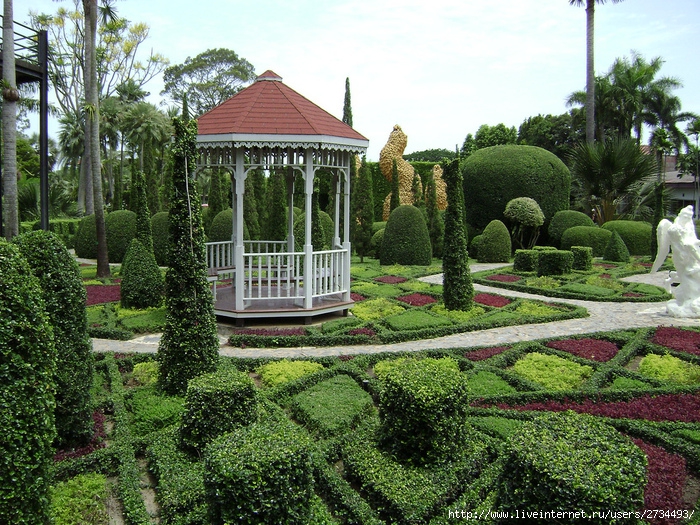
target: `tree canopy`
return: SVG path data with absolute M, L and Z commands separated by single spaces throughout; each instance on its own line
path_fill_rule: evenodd
M 174 101 L 180 102 L 186 94 L 188 103 L 195 115 L 200 115 L 212 109 L 233 96 L 246 86 L 254 77 L 254 67 L 245 59 L 237 55 L 233 50 L 221 48 L 207 50 L 193 58 L 188 57 L 183 64 L 172 65 L 164 70 L 164 88 L 160 95 L 168 94 Z

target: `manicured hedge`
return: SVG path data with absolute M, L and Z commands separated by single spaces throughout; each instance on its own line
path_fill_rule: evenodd
M 609 221 L 602 225 L 602 228 L 611 231 L 615 231 L 619 234 L 628 250 L 630 255 L 634 255 L 651 256 L 652 225 L 648 222 L 627 220 L 614 220 Z
M 587 271 L 591 270 L 593 265 L 592 256 L 593 251 L 591 247 L 585 246 L 572 246 L 570 249 L 573 255 L 572 269 L 576 270 Z
M 561 243 L 561 249 L 568 250 L 573 246 L 588 246 L 593 249 L 592 257 L 602 257 L 611 235 L 611 231 L 601 228 L 593 226 L 575 226 L 566 230 L 562 236 Z
M 402 205 L 393 210 L 389 217 L 382 242 L 381 255 L 380 260 L 382 265 L 400 264 L 405 265 L 430 265 L 432 258 L 432 252 L 429 234 L 423 215 L 419 209 L 411 205 Z
M 468 387 L 467 380 L 453 359 L 425 359 L 420 360 L 408 359 L 394 366 L 385 377 L 385 386 L 380 395 L 380 416 L 382 423 L 382 444 L 398 457 L 416 464 L 442 460 L 457 451 L 471 430 L 467 422 L 465 409 L 468 404 Z
M 622 238 L 614 229 L 605 250 L 603 257 L 605 260 L 617 262 L 629 262 L 630 257 L 630 253 L 625 244 Z
M 572 252 L 567 250 L 544 250 L 539 253 L 537 268 L 537 272 L 538 276 L 551 275 L 563 275 L 571 273 L 572 269 L 574 256 Z
M 95 216 L 93 215 L 88 215 L 80 220 L 75 238 L 74 239 L 74 247 L 76 256 L 80 258 L 91 259 L 96 259 L 97 255 L 97 242 Z
M 489 263 L 498 262 L 507 262 L 510 260 L 512 247 L 510 234 L 507 228 L 503 222 L 499 220 L 492 220 L 486 227 L 480 236 L 481 238 L 479 242 L 476 255 L 479 262 L 485 262 Z
M 516 272 L 533 272 L 537 270 L 537 264 L 540 251 L 536 250 L 526 250 L 520 249 L 515 251 L 513 269 Z
M 549 221 L 557 211 L 568 209 L 571 178 L 569 170 L 560 159 L 550 152 L 539 147 L 520 145 L 500 145 L 477 150 L 461 163 L 464 185 L 466 222 L 478 228 L 484 228 L 492 219 L 504 220 L 503 212 L 508 202 L 517 197 L 529 197 L 538 202 L 545 217 L 545 221 Z
M 502 509 L 512 512 L 521 511 L 587 512 L 589 520 L 576 519 L 569 514 L 561 520 L 568 523 L 580 522 L 606 524 L 611 522 L 605 513 L 611 511 L 632 513 L 625 519 L 616 518 L 615 523 L 637 523 L 633 511 L 640 509 L 644 502 L 646 456 L 628 437 L 591 416 L 566 412 L 544 414 L 525 424 L 508 440 L 506 464 L 500 487 L 500 498 Z M 602 517 L 593 518 L 593 512 L 600 512 Z
M 549 224 L 548 231 L 549 240 L 557 246 L 560 246 L 562 236 L 567 229 L 576 226 L 585 226 L 594 227 L 595 223 L 589 216 L 582 212 L 574 210 L 560 210 L 554 214 Z
M 54 452 L 52 446 L 55 435 L 54 415 L 55 405 L 54 395 L 56 366 L 56 351 L 40 285 L 16 246 L 0 239 L 0 310 L 0 423 L 0 523 L 21 524 L 49 523 L 48 506 L 49 470 Z
M 275 523 L 306 525 L 310 522 L 313 489 L 313 468 L 311 452 L 311 443 L 307 434 L 290 422 L 256 423 L 216 439 L 206 450 L 204 481 L 210 521 L 213 525 L 228 523 L 252 524 Z
M 136 236 L 136 213 L 129 210 L 118 210 L 108 214 L 105 218 L 105 225 L 107 240 L 107 245 L 109 257 L 109 261 L 113 263 L 121 263 L 123 260 L 131 240 Z
M 168 261 L 167 257 L 168 251 L 168 246 L 170 241 L 169 226 L 169 216 L 168 212 L 159 212 L 151 217 L 151 227 L 152 231 L 154 255 L 159 266 L 168 266 Z
M 124 258 L 120 273 L 122 279 L 120 291 L 121 305 L 128 308 L 145 308 L 161 306 L 163 301 L 164 283 L 163 276 L 152 252 L 147 249 L 136 237 L 131 242 Z
M 225 368 L 213 373 L 201 375 L 189 381 L 185 401 L 185 409 L 180 428 L 180 435 L 183 446 L 188 449 L 200 451 L 216 437 L 237 427 L 249 424 L 255 421 L 258 415 L 258 394 L 252 379 L 246 374 L 235 369 Z

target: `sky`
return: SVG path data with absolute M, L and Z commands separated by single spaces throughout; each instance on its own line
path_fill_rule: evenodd
M 304 0 L 207 0 L 196 2 L 177 0 L 115 0 L 118 14 L 132 22 L 146 22 L 151 30 L 140 51 L 160 53 L 176 65 L 211 48 L 230 48 L 253 65 L 257 75 L 271 69 L 283 78 L 284 83 L 336 117 L 342 118 L 346 81 L 349 77 L 354 128 L 369 139 L 368 160 L 376 161 L 395 124 L 400 125 L 409 138 L 405 153 L 437 148 L 454 149 L 461 146 L 468 132 L 474 134 L 482 124 L 519 127 L 530 116 L 567 113 L 566 98 L 574 91 L 585 90 L 586 8 L 569 5 L 569 0 Z M 665 62 L 659 75 L 678 78 L 684 85 L 673 93 L 681 99 L 683 110 L 700 113 L 700 4 L 699 0 L 626 0 L 595 5 L 595 74 L 605 74 L 616 58 L 629 57 L 634 50 L 648 60 L 660 56 Z M 14 20 L 27 23 L 29 10 L 54 14 L 59 7 L 72 8 L 73 0 L 14 0 Z M 154 104 L 173 104 L 162 95 L 162 74 L 145 86 Z M 59 132 L 51 121 L 49 133 L 53 137 Z

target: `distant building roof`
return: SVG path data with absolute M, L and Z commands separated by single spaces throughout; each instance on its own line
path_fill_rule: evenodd
M 368 139 L 343 122 L 284 84 L 281 77 L 269 70 L 258 76 L 255 82 L 218 106 L 198 118 L 198 141 L 232 141 L 236 143 L 243 143 L 267 141 L 278 143 L 293 143 L 322 142 L 334 144 L 344 144 L 364 148 L 368 146 Z

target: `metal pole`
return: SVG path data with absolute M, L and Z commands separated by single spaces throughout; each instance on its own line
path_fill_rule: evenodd
M 48 151 L 48 38 L 46 29 L 38 32 L 38 42 L 39 62 L 42 69 L 40 84 L 40 140 L 39 144 L 40 150 L 40 221 L 41 229 L 45 230 L 49 230 L 49 208 Z

